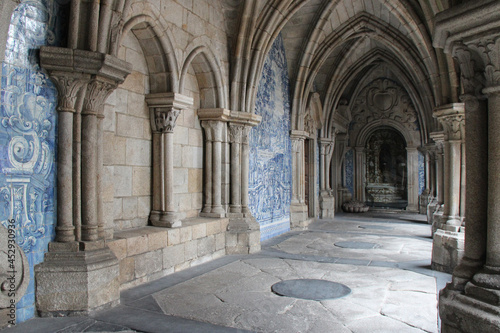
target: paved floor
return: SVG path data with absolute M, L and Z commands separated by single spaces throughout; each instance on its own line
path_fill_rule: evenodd
M 89 317 L 81 317 L 33 319 L 4 332 L 65 332 L 294 332 L 438 332 L 437 292 L 451 279 L 450 275 L 429 270 L 432 245 L 430 226 L 426 224 L 425 216 L 405 213 L 370 212 L 366 214 L 339 214 L 332 220 L 315 221 L 306 231 L 293 231 L 263 243 L 263 249 L 259 254 L 244 256 L 228 256 L 166 277 L 151 283 L 122 292 L 121 305 L 113 309 L 99 312 Z M 352 290 L 351 294 L 341 298 L 318 301 L 279 296 L 271 292 L 271 286 L 281 281 L 294 279 L 320 279 L 344 284 Z

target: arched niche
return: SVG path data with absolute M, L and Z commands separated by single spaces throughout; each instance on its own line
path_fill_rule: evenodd
M 367 138 L 364 148 L 366 163 L 365 175 L 366 179 L 366 200 L 371 206 L 376 207 L 405 208 L 407 205 L 408 164 L 406 140 L 400 132 L 390 127 L 379 127 L 372 131 Z

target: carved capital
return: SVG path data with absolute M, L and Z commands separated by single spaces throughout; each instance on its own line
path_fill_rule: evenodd
M 104 103 L 107 98 L 111 93 L 117 87 L 117 83 L 106 79 L 97 77 L 93 79 L 88 83 L 87 87 L 86 96 L 84 102 L 82 114 L 85 115 L 96 115 L 102 111 Z
M 58 91 L 58 105 L 57 110 L 60 112 L 75 112 L 75 104 L 77 97 L 78 93 L 83 86 L 90 80 L 90 76 L 82 74 L 69 72 L 54 72 L 49 73 L 51 79 L 57 87 Z
M 182 110 L 172 107 L 167 108 L 154 108 L 154 115 L 155 131 L 163 133 L 173 133 L 175 127 L 176 121 L 181 111 Z
M 433 116 L 442 124 L 445 134 L 446 138 L 449 140 L 461 140 L 465 138 L 464 134 L 465 128 L 465 124 L 464 103 L 456 103 L 454 104 L 446 105 L 442 107 L 435 109 Z
M 207 139 L 210 138 L 212 139 L 210 141 L 216 142 L 220 142 L 224 141 L 223 138 L 223 130 L 226 123 L 227 122 L 217 121 L 202 121 L 202 127 L 204 128 L 207 135 Z
M 480 67 L 481 62 L 480 59 L 475 59 L 472 51 L 465 45 L 461 43 L 457 43 L 453 49 L 453 56 L 457 61 L 459 65 L 460 69 L 461 80 L 463 87 L 465 93 L 480 96 L 482 88 L 484 87 L 484 80 L 482 76 L 483 71 Z
M 249 139 L 250 133 L 252 129 L 253 126 L 251 125 L 245 125 L 242 132 L 242 144 L 248 145 L 249 143 Z
M 238 143 L 238 144 L 242 142 L 243 130 L 244 126 L 240 124 L 229 123 L 229 132 L 228 130 L 229 138 L 231 143 Z
M 496 36 L 491 38 L 483 38 L 476 41 L 472 43 L 468 44 L 469 48 L 476 51 L 477 53 L 482 59 L 484 66 L 484 72 L 486 80 L 486 86 L 489 87 L 496 86 L 500 85 L 500 37 Z

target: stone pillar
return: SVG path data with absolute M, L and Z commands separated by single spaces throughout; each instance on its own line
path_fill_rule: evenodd
M 417 148 L 409 147 L 407 149 L 407 185 L 408 205 L 406 209 L 413 212 L 418 212 L 418 192 L 419 188 L 418 163 L 418 152 Z
M 330 172 L 329 168 L 334 146 L 334 139 L 326 138 L 319 138 L 320 148 L 320 208 L 321 214 L 320 216 L 322 219 L 333 218 L 335 213 L 335 198 L 331 192 L 330 185 Z
M 81 176 L 82 180 L 82 216 L 81 235 L 82 241 L 96 241 L 99 239 L 98 228 L 98 201 L 102 200 L 102 193 L 97 191 L 98 170 L 103 168 L 98 165 L 98 152 L 101 148 L 102 155 L 102 147 L 98 148 L 98 131 L 97 116 L 102 110 L 105 100 L 117 85 L 111 80 L 99 77 L 91 80 L 87 87 L 87 91 L 82 112 L 82 142 L 81 146 L 82 166 Z
M 439 121 L 443 125 L 445 137 L 444 152 L 445 161 L 444 170 L 446 176 L 445 181 L 444 210 L 441 222 L 433 227 L 437 228 L 433 238 L 432 267 L 434 269 L 451 273 L 463 257 L 464 245 L 464 234 L 461 228 L 462 220 L 460 214 L 461 188 L 462 172 L 461 168 L 462 164 L 462 143 L 464 136 L 464 106 L 461 102 L 440 107 L 434 110 L 434 115 Z
M 145 96 L 150 109 L 151 119 L 151 123 L 153 134 L 153 208 L 150 217 L 151 225 L 162 227 L 180 227 L 182 224 L 183 213 L 177 211 L 177 208 L 174 203 L 173 186 L 174 171 L 173 164 L 173 138 L 175 125 L 177 118 L 182 110 L 193 105 L 193 98 L 175 93 L 158 93 Z
M 365 177 L 365 156 L 364 147 L 355 147 L 355 168 L 354 166 L 355 172 L 355 186 L 354 193 L 355 199 L 360 201 L 365 202 L 365 185 L 364 181 Z
M 436 197 L 439 204 L 444 204 L 444 133 L 440 132 L 434 132 L 430 134 L 430 136 L 436 144 L 435 155 L 435 168 L 436 172 L 435 174 L 436 182 L 435 180 Z
M 453 55 L 460 65 L 461 82 L 465 93 L 461 98 L 465 102 L 466 128 L 467 179 L 465 245 L 465 258 L 453 273 L 453 281 L 441 291 L 439 299 L 439 310 L 442 321 L 442 332 L 500 332 L 500 247 L 499 208 L 498 201 L 500 197 L 500 140 L 497 132 L 500 125 L 500 77 L 500 2 L 483 0 L 465 3 L 440 13 L 436 18 L 436 27 L 434 41 L 435 46 L 443 48 L 445 52 Z M 487 97 L 487 116 L 481 100 L 483 94 Z M 487 160 L 487 170 L 485 166 Z
M 90 77 L 81 74 L 69 72 L 50 71 L 49 73 L 52 80 L 58 89 L 58 142 L 57 181 L 57 214 L 56 241 L 61 243 L 72 242 L 76 240 L 76 232 L 73 220 L 73 120 L 75 111 L 75 105 L 78 93 L 87 82 Z
M 461 225 L 460 210 L 460 196 L 462 173 L 461 167 L 462 163 L 462 142 L 464 135 L 464 125 L 465 121 L 464 112 L 464 107 L 462 103 L 457 103 L 438 108 L 434 111 L 434 115 L 442 124 L 445 131 L 445 143 L 444 147 L 445 167 L 445 183 L 444 210 L 443 221 L 447 225 L 446 230 L 454 231 L 458 231 Z
M 231 191 L 231 195 L 230 214 L 239 214 L 242 218 L 241 201 L 241 147 L 243 130 L 244 126 L 243 125 L 231 123 L 229 126 L 229 136 L 231 144 L 231 165 L 230 169 L 231 185 L 230 189 Z
M 218 217 L 224 217 L 226 213 L 222 206 L 222 146 L 223 126 L 227 125 L 223 122 L 216 121 L 212 121 L 208 123 L 211 128 L 213 136 L 212 153 L 213 153 L 212 158 L 212 209 L 211 213 L 216 215 Z
M 293 184 L 292 189 L 292 200 L 290 210 L 291 229 L 304 229 L 309 223 L 308 208 L 305 201 L 305 148 L 304 144 L 308 134 L 307 132 L 292 130 L 290 135 L 292 143 L 292 173 L 293 175 L 292 180 Z
M 75 117 L 65 114 L 59 117 L 59 176 L 65 185 L 59 188 L 58 212 L 63 227 L 56 231 L 62 235 L 56 237 L 56 242 L 49 243 L 49 252 L 45 254 L 45 261 L 35 267 L 36 297 L 36 305 L 40 316 L 51 316 L 55 314 L 86 314 L 97 309 L 119 304 L 119 267 L 118 260 L 106 245 L 98 231 L 99 221 L 99 202 L 102 194 L 98 189 L 98 183 L 101 158 L 100 136 L 97 115 L 102 112 L 104 100 L 118 84 L 122 83 L 131 70 L 130 64 L 111 56 L 95 52 L 53 47 L 42 47 L 40 51 L 41 66 L 49 72 L 69 73 L 62 79 L 58 79 L 57 86 L 66 81 L 65 88 L 60 90 L 59 108 L 68 109 L 63 113 L 74 114 L 69 109 L 74 109 L 79 83 L 66 84 L 77 78 L 84 78 L 86 86 L 81 89 L 80 100 L 83 104 L 80 120 L 79 114 Z M 79 208 L 81 203 L 81 226 L 76 222 L 79 218 Z M 75 167 L 75 162 L 81 161 L 82 168 Z M 78 148 L 81 134 L 81 153 Z M 81 230 L 70 231 L 76 226 Z M 81 233 L 81 241 L 77 242 L 72 240 L 78 240 Z

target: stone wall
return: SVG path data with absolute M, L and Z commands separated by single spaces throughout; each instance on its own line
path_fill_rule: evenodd
M 203 174 L 203 135 L 199 120 L 196 111 L 200 106 L 200 94 L 197 81 L 193 71 L 190 69 L 186 78 L 184 89 L 184 95 L 194 98 L 194 107 L 183 110 L 177 119 L 174 135 L 174 204 L 178 207 L 178 211 L 184 213 L 187 218 L 199 216 L 198 215 L 202 208 Z
M 144 96 L 149 92 L 149 80 L 148 71 L 141 47 L 133 35 L 129 34 L 125 40 L 118 56 L 134 65 L 133 71 L 127 78 L 107 99 L 105 108 L 104 131 L 104 209 L 106 220 L 106 224 L 115 230 L 119 230 L 147 225 L 149 214 L 151 210 L 151 187 L 152 137 L 149 112 Z
M 267 57 L 257 93 L 255 113 L 262 116 L 262 122 L 251 131 L 250 142 L 250 178 L 249 182 L 250 206 L 252 213 L 256 218 L 261 227 L 261 241 L 288 231 L 290 227 L 290 213 L 292 174 L 290 130 L 290 101 L 288 71 L 282 38 L 280 34 L 275 41 Z

